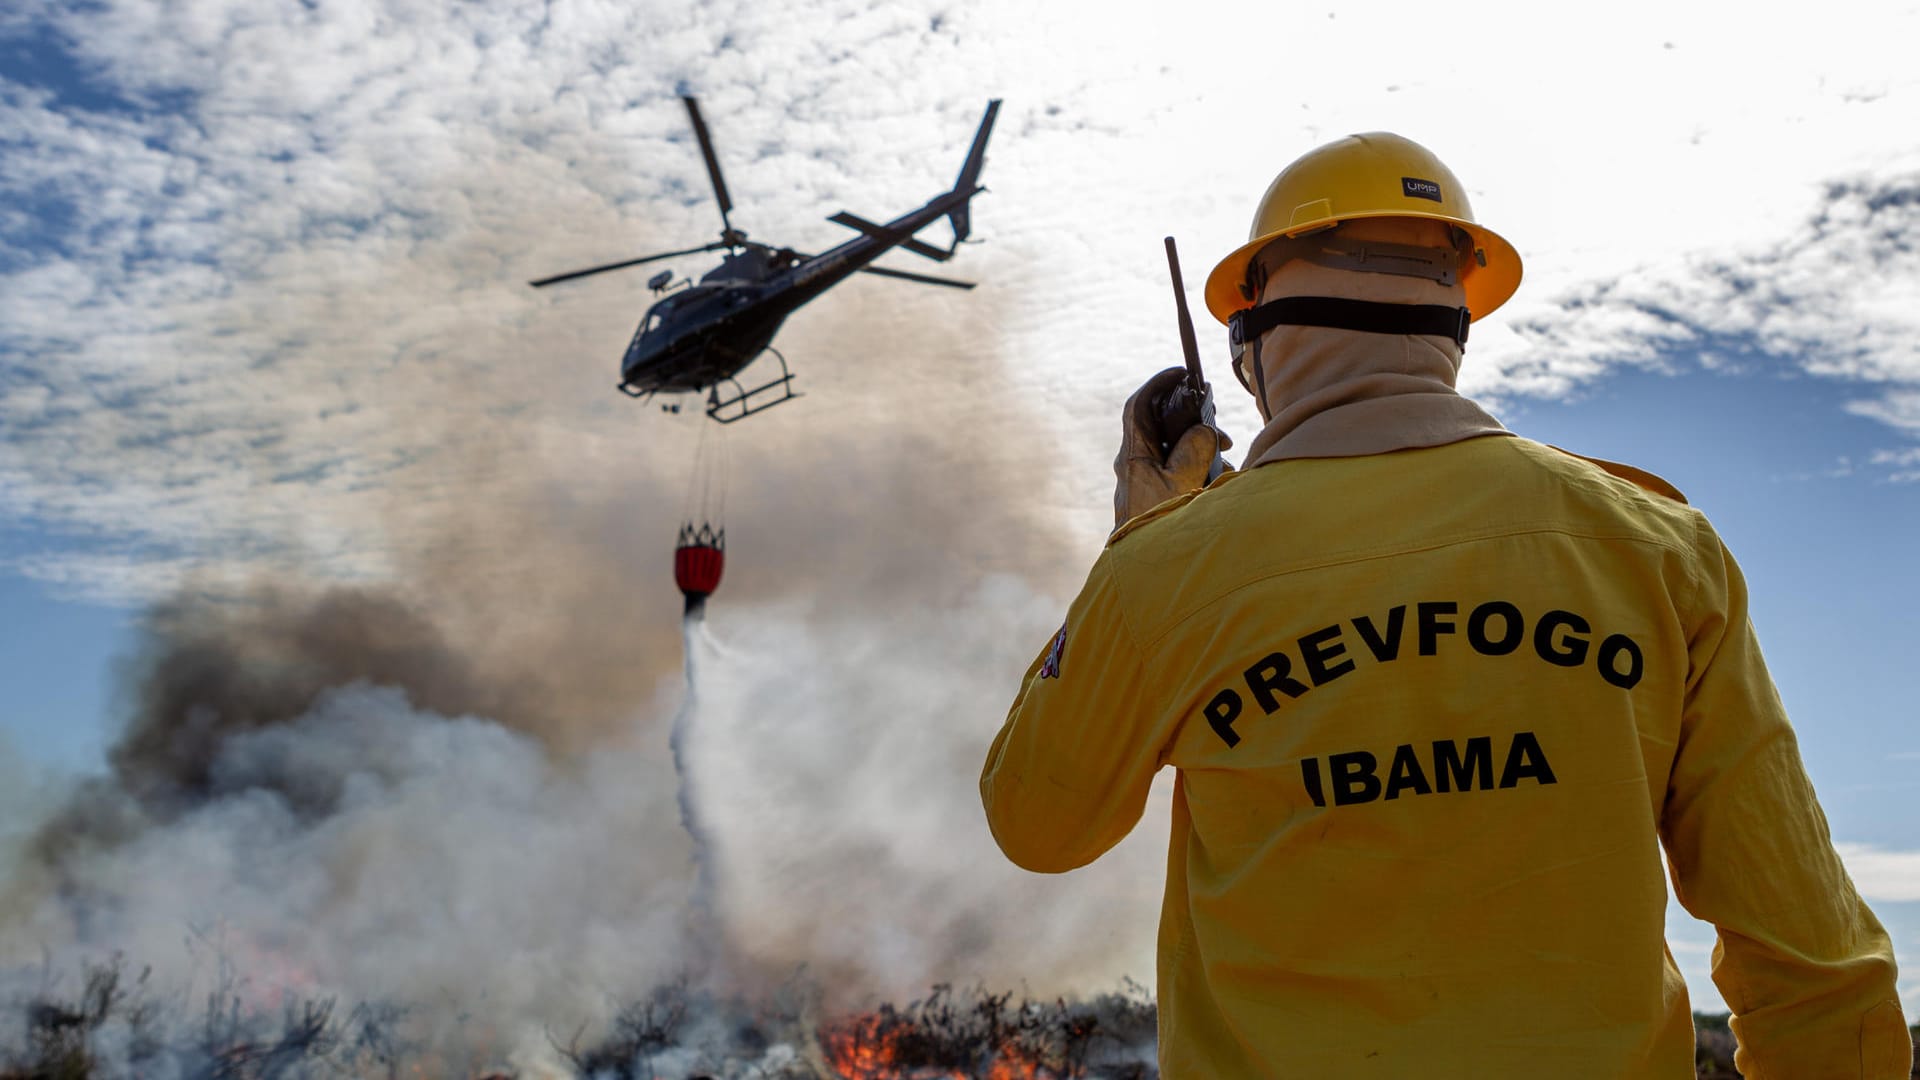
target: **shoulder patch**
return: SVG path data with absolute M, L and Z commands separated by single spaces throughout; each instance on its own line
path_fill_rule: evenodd
M 1045 659 L 1038 673 L 1040 679 L 1059 679 L 1068 633 L 1067 627 L 1064 623 L 1051 642 Z
M 1686 505 L 1688 500 L 1677 488 L 1659 476 L 1634 466 L 1579 454 L 1555 446 L 1550 448 L 1559 452 L 1588 462 L 1615 476 L 1633 483 L 1642 488 Z

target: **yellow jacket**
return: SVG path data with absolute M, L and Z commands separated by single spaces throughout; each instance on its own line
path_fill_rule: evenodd
M 1841 866 L 1749 623 L 1744 580 L 1707 520 L 1656 478 L 1507 436 L 1362 457 L 1283 461 L 1235 474 L 1141 516 L 1114 534 L 1055 639 L 1032 664 L 980 781 L 990 827 L 1006 855 L 1031 871 L 1063 872 L 1093 861 L 1133 828 L 1160 767 L 1177 768 L 1158 965 L 1161 1066 L 1166 1077 L 1692 1077 L 1693 1037 L 1687 991 L 1664 942 L 1663 843 L 1681 903 L 1720 930 L 1713 975 L 1735 1012 L 1741 1067 L 1749 1078 L 1907 1077 L 1911 1052 L 1888 938 Z

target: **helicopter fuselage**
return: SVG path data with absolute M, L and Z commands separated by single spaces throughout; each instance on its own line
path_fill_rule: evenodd
M 983 188 L 974 185 L 971 190 L 953 189 L 911 212 L 821 254 L 796 260 L 780 257 L 786 253 L 757 244 L 730 256 L 693 286 L 670 293 L 649 308 L 623 356 L 621 388 L 630 394 L 701 392 L 733 377 L 767 350 L 787 316 L 891 249 L 912 239 L 915 232 L 951 213 Z

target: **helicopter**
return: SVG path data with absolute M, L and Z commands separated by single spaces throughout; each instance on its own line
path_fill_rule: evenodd
M 940 263 L 949 260 L 970 234 L 970 199 L 986 189 L 979 183 L 987 143 L 1001 100 L 991 99 L 954 186 L 918 208 L 880 225 L 842 210 L 827 220 L 853 229 L 860 235 L 815 256 L 757 242 L 730 224 L 732 204 L 711 139 L 695 98 L 682 96 L 718 203 L 723 227 L 718 241 L 686 250 L 654 254 L 530 281 L 535 289 L 659 260 L 724 249 L 723 261 L 695 283 L 686 278 L 675 284 L 671 269 L 653 276 L 647 286 L 658 298 L 647 311 L 623 355 L 618 390 L 634 398 L 706 392 L 706 416 L 725 425 L 802 396 L 793 389 L 794 376 L 772 341 L 785 319 L 797 309 L 856 272 L 962 289 L 973 289 L 973 283 L 868 265 L 895 246 Z M 777 359 L 780 372 L 749 388 L 738 377 L 765 352 Z M 944 249 L 916 238 L 917 233 L 943 216 L 949 220 L 954 238 Z M 665 404 L 665 411 L 679 412 L 679 404 Z

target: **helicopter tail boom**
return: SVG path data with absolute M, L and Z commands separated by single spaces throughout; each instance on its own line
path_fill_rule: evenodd
M 955 245 L 963 241 L 970 235 L 970 197 L 980 190 L 979 180 L 985 161 L 985 148 L 1001 103 L 1001 99 L 991 99 L 961 171 L 956 181 L 953 192 L 963 197 L 948 216 L 953 228 Z

